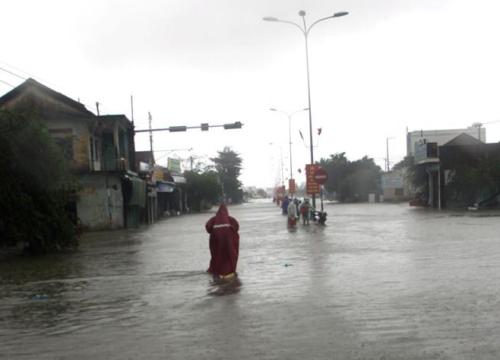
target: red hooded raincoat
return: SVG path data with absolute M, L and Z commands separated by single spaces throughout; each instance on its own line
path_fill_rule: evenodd
M 228 211 L 225 204 L 221 204 L 215 216 L 208 220 L 206 224 L 206 231 L 210 234 L 209 243 L 211 258 L 208 271 L 214 275 L 223 276 L 236 272 L 236 268 L 239 254 L 239 223 L 233 217 L 229 216 Z

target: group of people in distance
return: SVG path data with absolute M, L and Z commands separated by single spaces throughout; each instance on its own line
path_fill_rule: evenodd
M 306 198 L 301 202 L 298 198 L 294 198 L 285 196 L 281 204 L 282 211 L 283 215 L 287 215 L 288 221 L 288 226 L 294 228 L 298 221 L 301 217 L 303 225 L 309 225 L 311 214 L 312 207 L 310 203 L 308 198 Z

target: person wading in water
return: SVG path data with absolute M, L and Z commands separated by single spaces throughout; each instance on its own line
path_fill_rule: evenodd
M 226 205 L 222 202 L 215 216 L 209 219 L 205 226 L 207 231 L 210 235 L 209 242 L 211 257 L 209 268 L 207 271 L 213 275 L 215 280 L 220 279 L 225 280 L 234 278 L 236 275 L 236 269 L 239 253 L 239 225 L 238 221 L 229 215 Z

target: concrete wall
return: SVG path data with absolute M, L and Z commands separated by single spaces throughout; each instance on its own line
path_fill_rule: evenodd
M 84 228 L 91 230 L 110 229 L 124 228 L 124 205 L 122 191 L 121 179 L 119 175 L 103 173 L 92 173 L 80 177 L 80 181 L 82 188 L 79 194 L 79 199 L 77 203 L 77 214 Z
M 406 173 L 402 170 L 394 170 L 382 174 L 382 189 L 383 193 L 384 201 L 403 201 L 409 197 L 409 188 L 406 182 Z
M 88 125 L 83 121 L 72 120 L 61 118 L 57 119 L 45 120 L 46 125 L 52 137 L 66 137 L 66 133 L 58 133 L 58 130 L 71 129 L 72 133 L 71 135 L 73 146 L 73 160 L 71 165 L 74 170 L 85 171 L 90 171 L 90 135 Z

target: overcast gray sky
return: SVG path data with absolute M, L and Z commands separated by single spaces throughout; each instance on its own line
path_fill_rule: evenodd
M 279 176 L 280 145 L 288 175 L 288 129 L 286 116 L 267 110 L 271 107 L 291 111 L 307 107 L 304 42 L 299 30 L 286 24 L 261 21 L 266 15 L 300 22 L 298 11 L 305 10 L 309 22 L 337 11 L 349 11 L 351 15 L 319 23 L 310 34 L 310 54 L 313 127 L 323 129 L 320 137 L 315 136 L 315 159 L 344 151 L 352 161 L 368 154 L 384 167 L 386 137 L 390 137 L 390 159 L 396 161 L 405 155 L 405 130 L 460 128 L 474 123 L 500 120 L 500 53 L 498 46 L 500 2 L 493 0 L 466 1 L 462 0 L 315 0 L 235 0 L 89 1 L 19 0 L 3 2 L 0 17 L 0 67 L 25 76 L 30 75 L 46 85 L 86 104 L 91 111 L 95 111 L 95 101 L 101 102 L 101 113 L 123 113 L 130 117 L 130 94 L 134 95 L 136 128 L 147 128 L 147 111 L 153 114 L 153 126 L 216 124 L 238 121 L 245 123 L 243 130 L 212 129 L 208 132 L 193 130 L 183 133 L 155 133 L 154 150 L 191 149 L 157 153 L 160 164 L 168 157 L 212 157 L 227 144 L 242 155 L 244 169 L 242 179 L 245 185 L 273 186 Z M 294 116 L 292 133 L 294 169 L 303 168 L 310 153 L 298 135 L 300 129 L 308 140 L 308 117 L 305 111 Z M 500 123 L 486 124 L 488 142 L 500 141 Z M 147 134 L 137 134 L 136 141 L 137 150 L 149 149 Z M 23 81 L 0 69 L 0 80 L 16 85 Z M 12 88 L 0 81 L 0 95 Z

